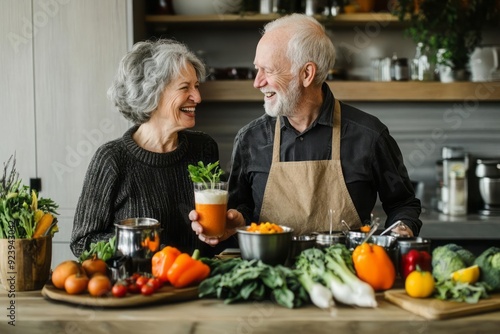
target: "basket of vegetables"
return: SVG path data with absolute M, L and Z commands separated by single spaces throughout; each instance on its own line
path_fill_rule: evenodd
M 56 210 L 58 206 L 53 200 L 39 197 L 37 192 L 22 183 L 15 168 L 15 159 L 13 155 L 4 165 L 4 171 L 0 183 L 0 276 L 3 287 L 8 291 L 24 291 L 41 289 L 49 278 L 52 254 L 52 236 L 58 230 L 57 225 Z

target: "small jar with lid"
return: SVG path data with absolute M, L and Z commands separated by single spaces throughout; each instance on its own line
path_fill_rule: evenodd
M 394 81 L 407 81 L 409 78 L 409 73 L 408 60 L 405 58 L 401 58 L 393 57 L 391 64 L 391 79 Z

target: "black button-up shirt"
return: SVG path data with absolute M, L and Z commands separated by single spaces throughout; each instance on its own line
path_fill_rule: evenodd
M 387 216 L 386 227 L 398 220 L 403 220 L 417 236 L 422 224 L 419 218 L 421 208 L 420 201 L 415 198 L 414 190 L 408 176 L 399 147 L 390 134 L 386 126 L 375 117 L 360 110 L 341 102 L 341 144 L 340 153 L 342 169 L 347 188 L 357 211 L 362 221 L 369 220 L 378 195 Z M 232 167 L 229 179 L 229 207 L 238 209 L 245 216 L 246 220 L 258 222 L 263 198 L 272 160 L 273 141 L 276 119 L 265 114 L 240 129 L 235 139 L 232 156 Z M 329 160 L 332 155 L 332 136 L 334 97 L 327 84 L 323 84 L 324 101 L 318 118 L 303 133 L 298 133 L 290 124 L 286 117 L 281 117 L 281 141 L 280 160 L 286 161 Z

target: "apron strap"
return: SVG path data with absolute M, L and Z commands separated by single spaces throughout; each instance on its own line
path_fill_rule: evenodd
M 341 112 L 339 100 L 335 99 L 334 110 L 333 115 L 332 138 L 332 160 L 340 160 L 340 136 Z M 276 116 L 275 133 L 274 138 L 273 149 L 272 162 L 280 162 L 280 140 L 281 136 L 280 116 Z

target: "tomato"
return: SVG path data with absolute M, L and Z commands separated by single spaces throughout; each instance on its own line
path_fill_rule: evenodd
M 152 284 L 147 283 L 141 287 L 141 294 L 146 296 L 149 295 L 153 294 L 155 290 Z
M 80 294 L 86 291 L 89 282 L 89 278 L 85 274 L 77 273 L 78 274 L 73 274 L 67 277 L 64 283 L 64 287 L 66 292 L 71 295 Z
M 155 291 L 162 287 L 162 282 L 159 278 L 153 277 L 149 279 L 147 284 L 148 284 L 152 285 Z
M 83 260 L 82 266 L 85 271 L 89 277 L 90 277 L 97 273 L 101 273 L 105 275 L 107 274 L 107 266 L 106 262 L 101 259 L 94 257 L 95 258 L 88 259 L 84 261 Z
M 127 294 L 128 290 L 126 285 L 121 282 L 118 282 L 114 284 L 112 288 L 112 292 L 113 296 L 120 298 L 125 296 Z
M 134 273 L 130 278 L 131 280 L 135 282 L 135 280 L 136 282 L 138 278 L 141 277 L 141 274 L 137 273 Z
M 90 294 L 90 295 L 98 297 L 101 296 L 105 295 L 111 291 L 112 287 L 110 279 L 106 276 L 102 275 L 94 275 L 89 281 L 88 286 L 88 290 Z
M 149 279 L 149 278 L 145 276 L 141 276 L 137 278 L 136 283 L 141 289 L 142 287 L 143 286 L 148 283 Z
M 127 284 L 127 289 L 129 293 L 133 294 L 137 294 L 140 293 L 141 289 L 141 288 L 134 282 Z
M 52 273 L 52 282 L 56 288 L 61 289 L 65 289 L 65 280 L 70 276 L 74 274 L 81 273 L 82 269 L 78 262 L 70 260 L 63 262 L 56 266 Z

